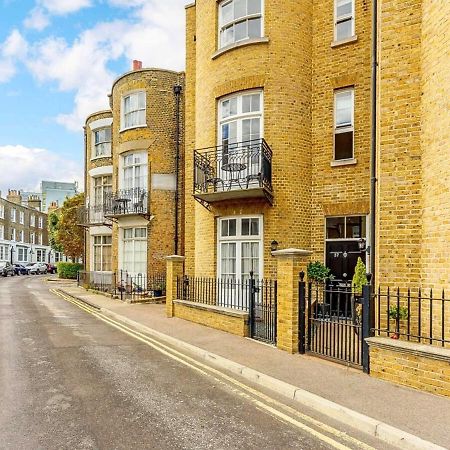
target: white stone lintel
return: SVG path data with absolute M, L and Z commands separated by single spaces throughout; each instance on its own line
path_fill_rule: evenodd
M 272 255 L 276 257 L 304 257 L 312 255 L 313 252 L 309 250 L 300 249 L 294 248 L 289 248 L 287 249 L 277 250 L 272 252 Z

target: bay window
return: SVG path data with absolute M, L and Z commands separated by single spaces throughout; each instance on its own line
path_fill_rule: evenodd
M 235 43 L 248 39 L 263 37 L 263 0 L 223 0 L 219 5 L 219 49 Z
M 334 96 L 335 104 L 334 113 L 335 117 L 334 124 L 334 159 L 339 160 L 352 159 L 354 154 L 353 148 L 354 146 L 354 88 L 336 90 Z
M 106 175 L 97 177 L 93 178 L 94 200 L 94 206 L 103 206 L 108 195 L 110 195 L 112 191 L 112 175 Z
M 111 127 L 106 127 L 93 131 L 94 139 L 93 158 L 105 156 L 111 156 Z
M 123 188 L 126 189 L 141 188 L 146 190 L 147 188 L 148 169 L 147 162 L 147 152 L 136 152 L 123 156 L 122 163 L 123 163 L 122 176 Z

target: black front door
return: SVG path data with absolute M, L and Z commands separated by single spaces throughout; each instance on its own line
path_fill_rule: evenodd
M 336 282 L 351 283 L 357 262 L 359 256 L 366 264 L 366 253 L 360 250 L 358 241 L 352 240 L 342 240 L 338 241 L 326 241 L 326 266 L 331 269 L 331 274 L 333 275 Z

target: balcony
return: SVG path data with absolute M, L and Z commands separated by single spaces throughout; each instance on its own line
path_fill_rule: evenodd
M 131 188 L 117 191 L 110 194 L 105 198 L 105 216 L 108 217 L 115 218 L 128 215 L 141 215 L 146 217 L 149 215 L 148 200 L 148 193 L 146 188 Z
M 83 207 L 78 210 L 78 224 L 85 227 L 94 226 L 103 226 L 101 225 L 111 226 L 112 224 L 111 220 L 105 216 L 105 209 L 104 205 L 97 205 L 95 206 L 91 206 Z
M 272 203 L 273 198 L 272 183 L 272 151 L 264 139 L 253 140 L 202 149 L 194 151 L 194 197 L 202 203 L 207 205 L 225 200 L 246 199 L 262 199 Z

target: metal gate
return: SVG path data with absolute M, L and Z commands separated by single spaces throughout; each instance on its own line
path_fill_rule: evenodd
M 300 273 L 299 287 L 299 350 L 301 354 L 307 352 L 342 363 L 362 369 L 367 373 L 369 369 L 369 358 L 368 347 L 364 338 L 369 337 L 370 323 L 369 307 L 370 287 L 365 285 L 362 296 L 355 296 L 348 284 L 327 282 L 328 283 L 307 283 L 303 281 L 304 273 Z
M 270 280 L 256 280 L 252 271 L 250 274 L 250 306 L 249 310 L 250 332 L 250 336 L 254 339 L 275 345 L 277 336 L 277 282 Z

